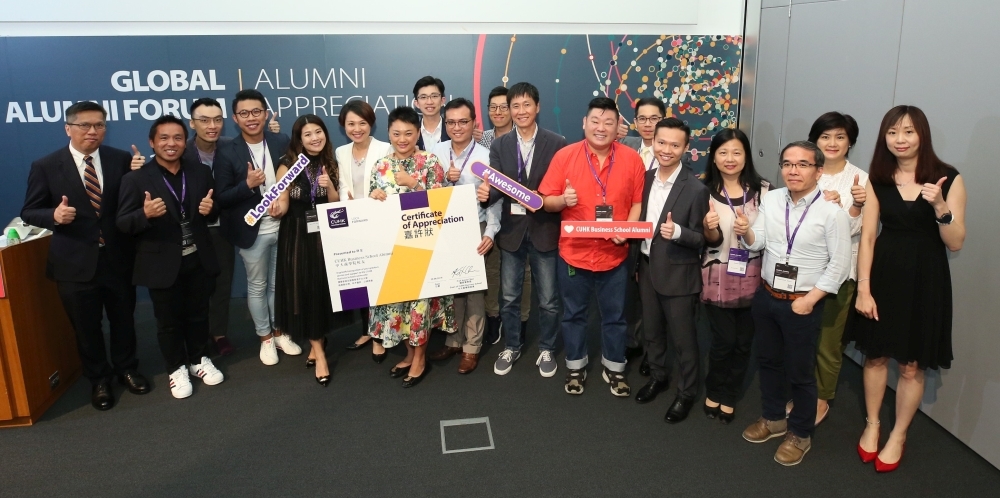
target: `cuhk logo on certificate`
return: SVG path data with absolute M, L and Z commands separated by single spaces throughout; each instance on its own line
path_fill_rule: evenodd
M 331 229 L 344 227 L 348 227 L 348 219 L 346 213 L 346 207 L 336 207 L 338 208 L 333 208 L 328 211 L 328 222 Z

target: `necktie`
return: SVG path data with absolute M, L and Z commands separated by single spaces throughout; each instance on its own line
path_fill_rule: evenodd
M 650 169 L 649 166 L 651 162 L 653 157 L 651 148 L 642 147 L 640 154 L 644 165 L 647 170 Z
M 84 174 L 84 181 L 86 190 L 93 208 L 94 208 L 98 218 L 101 216 L 101 206 L 102 194 L 100 182 L 97 176 L 96 169 L 94 165 L 92 156 L 84 156 L 85 167 Z M 99 232 L 99 244 L 104 245 L 103 233 Z

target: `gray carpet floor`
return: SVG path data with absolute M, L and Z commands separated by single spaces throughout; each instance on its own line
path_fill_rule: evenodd
M 368 350 L 349 353 L 342 348 L 360 333 L 357 326 L 332 332 L 329 351 L 334 381 L 325 389 L 316 384 L 302 357 L 282 356 L 279 365 L 266 367 L 259 362 L 257 344 L 243 299 L 232 301 L 231 338 L 238 348 L 237 354 L 215 361 L 226 376 L 225 383 L 210 387 L 197 383 L 192 398 L 173 400 L 155 341 L 155 327 L 149 303 L 140 303 L 136 314 L 142 371 L 154 382 L 153 393 L 135 397 L 116 386 L 119 402 L 112 411 L 98 412 L 89 406 L 89 382 L 81 379 L 31 428 L 0 430 L 0 496 L 172 496 L 346 496 L 405 497 L 748 496 L 885 497 L 1000 496 L 1000 472 L 921 413 L 914 421 L 900 470 L 878 476 L 871 465 L 861 465 L 854 448 L 864 424 L 860 367 L 845 359 L 837 399 L 828 419 L 817 430 L 811 451 L 800 466 L 785 468 L 772 461 L 778 440 L 758 445 L 744 442 L 740 432 L 760 414 L 757 375 L 752 375 L 732 426 L 706 419 L 697 406 L 687 421 L 677 425 L 664 424 L 663 416 L 674 395 L 665 393 L 647 406 L 612 396 L 593 362 L 584 396 L 570 396 L 563 392 L 564 363 L 555 378 L 541 378 L 535 366 L 537 335 L 530 325 L 527 351 L 508 376 L 495 376 L 491 366 L 502 345 L 488 346 L 479 369 L 466 377 L 456 374 L 458 358 L 433 366 L 426 381 L 407 391 L 387 375 L 390 367 L 403 356 L 402 346 L 391 351 L 386 363 L 375 365 Z M 443 454 L 441 421 L 487 417 L 495 449 Z M 448 450 L 489 445 L 485 424 L 447 427 Z M 600 358 L 596 326 L 591 329 L 591 358 Z M 635 392 L 646 381 L 632 368 L 628 376 Z M 892 420 L 893 395 L 890 390 L 881 419 Z M 431 351 L 444 341 L 435 336 Z

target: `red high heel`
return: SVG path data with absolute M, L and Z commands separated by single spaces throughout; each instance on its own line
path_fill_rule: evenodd
M 900 457 L 896 462 L 890 464 L 884 463 L 880 458 L 876 457 L 875 464 L 875 470 L 879 473 L 886 473 L 891 472 L 897 469 L 903 456 L 903 453 L 905 449 L 905 442 L 901 448 Z
M 868 464 L 877 459 L 878 452 L 876 444 L 876 451 L 869 452 L 863 449 L 860 442 L 859 442 L 857 447 L 857 451 L 859 456 L 864 464 Z M 866 417 L 866 423 L 872 425 L 879 426 L 881 422 L 870 423 Z

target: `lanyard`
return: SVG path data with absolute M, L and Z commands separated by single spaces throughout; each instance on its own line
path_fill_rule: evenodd
M 465 159 L 459 171 L 463 171 L 471 157 L 471 155 L 475 148 L 476 143 L 477 142 L 473 141 L 471 146 Z M 453 166 L 454 160 L 454 155 L 453 148 L 449 148 L 450 161 Z M 521 167 L 519 162 L 519 168 Z M 520 169 L 519 169 L 519 173 L 520 173 Z
M 810 208 L 819 198 L 822 194 L 821 189 L 806 207 L 799 220 L 794 231 L 789 234 L 789 222 L 790 210 L 787 200 L 785 204 L 785 223 L 787 243 L 786 264 L 790 256 L 794 240 L 800 228 L 802 223 Z
M 314 209 L 316 206 L 316 199 L 318 187 L 318 178 L 321 174 L 318 169 L 316 177 L 313 177 L 310 173 L 308 166 L 305 168 L 305 172 L 310 185 L 310 192 L 311 204 Z
M 175 190 L 165 176 L 162 177 L 167 187 L 174 198 L 178 201 L 182 218 L 186 218 L 186 211 L 184 206 L 184 202 L 186 198 L 186 173 L 182 171 L 182 191 L 179 199 Z
M 736 214 L 735 208 L 724 186 L 723 185 L 722 191 L 728 203 L 734 214 Z M 742 203 L 744 213 L 745 215 L 746 209 L 746 194 L 748 190 L 744 189 L 742 199 L 743 197 L 743 205 Z
M 653 169 L 654 164 L 656 161 L 656 160 L 655 156 L 654 156 L 647 167 L 647 171 Z
M 521 155 L 521 147 L 520 136 L 518 136 L 517 148 L 518 162 L 518 182 L 524 184 L 523 173 L 525 171 L 528 160 L 531 158 L 533 151 L 536 142 L 533 140 L 530 148 L 526 157 Z
M 600 176 L 596 169 L 595 169 L 591 160 L 589 147 L 585 146 L 585 156 L 591 171 L 601 190 L 603 203 L 606 204 L 607 184 L 601 181 Z M 607 176 L 609 182 L 611 171 L 615 162 L 615 151 L 614 146 L 611 147 L 610 163 L 607 169 Z

